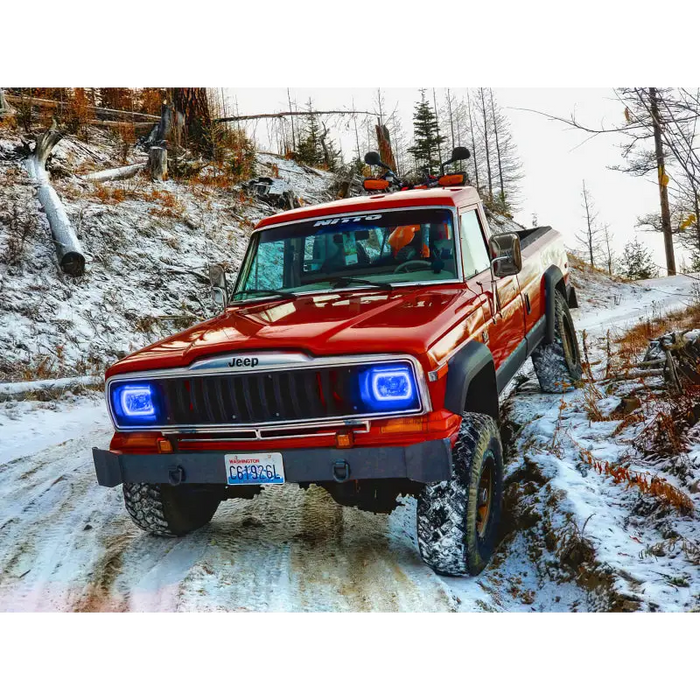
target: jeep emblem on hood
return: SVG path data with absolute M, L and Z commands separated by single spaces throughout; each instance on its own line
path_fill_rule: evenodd
M 189 367 L 190 371 L 233 370 L 242 372 L 278 369 L 284 367 L 305 365 L 313 359 L 304 353 L 265 351 L 261 351 L 255 354 L 244 353 L 233 355 L 223 355 L 201 359 L 194 362 Z
M 248 367 L 252 368 L 256 367 L 259 363 L 259 358 L 255 357 L 232 357 L 228 362 L 228 366 L 233 367 Z

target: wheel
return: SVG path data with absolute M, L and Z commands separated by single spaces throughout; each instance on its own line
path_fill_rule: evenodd
M 417 536 L 420 554 L 424 562 L 438 574 L 455 576 L 480 573 L 488 563 L 494 551 L 502 507 L 503 487 L 503 453 L 500 435 L 496 421 L 489 416 L 478 413 L 464 413 L 459 435 L 453 451 L 453 476 L 450 480 L 426 485 L 418 496 L 417 517 Z
M 219 491 L 211 488 L 188 485 L 172 486 L 168 484 L 124 483 L 123 488 L 125 507 L 134 523 L 148 533 L 165 537 L 176 537 L 185 535 L 209 523 L 222 499 Z
M 541 345 L 533 351 L 531 357 L 542 391 L 549 393 L 562 393 L 573 390 L 577 381 L 581 379 L 582 373 L 578 343 L 572 317 L 567 303 L 564 296 L 556 289 L 555 294 L 555 311 L 554 338 L 553 342 Z

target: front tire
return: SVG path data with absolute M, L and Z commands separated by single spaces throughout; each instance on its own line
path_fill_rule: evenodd
M 534 350 L 531 356 L 535 371 L 542 390 L 547 393 L 563 393 L 573 390 L 576 383 L 582 378 L 582 369 L 577 339 L 573 321 L 566 299 L 560 291 L 555 290 L 555 309 L 554 340 L 550 343 L 544 343 Z
M 458 438 L 453 451 L 453 475 L 451 479 L 425 486 L 418 497 L 417 516 L 417 535 L 419 550 L 423 561 L 438 574 L 455 576 L 476 575 L 485 568 L 494 552 L 502 507 L 503 487 L 503 453 L 500 435 L 496 421 L 488 415 L 466 412 L 463 416 Z
M 185 535 L 209 523 L 222 500 L 221 495 L 216 489 L 187 485 L 172 486 L 168 484 L 124 483 L 123 488 L 125 507 L 133 522 L 141 529 L 151 534 L 163 537 L 177 537 Z

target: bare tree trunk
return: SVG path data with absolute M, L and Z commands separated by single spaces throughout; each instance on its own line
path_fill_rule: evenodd
M 161 117 L 159 122 L 153 129 L 146 142 L 148 145 L 163 146 L 169 141 L 179 145 L 184 124 L 184 117 L 179 113 L 174 111 L 167 103 L 163 103 L 161 110 Z
M 174 110 L 184 115 L 185 127 L 190 143 L 202 153 L 210 157 L 213 153 L 212 122 L 206 88 L 187 87 L 189 88 L 171 88 L 171 93 Z M 223 122 L 222 118 L 216 121 Z
M 148 169 L 150 173 L 151 179 L 155 181 L 161 181 L 167 179 L 167 149 L 161 146 L 154 146 L 149 149 Z
M 5 97 L 4 92 L 2 88 L 0 88 L 0 119 L 1 119 L 14 111 L 10 107 Z
M 47 217 L 52 235 L 56 248 L 60 266 L 63 271 L 73 276 L 82 276 L 85 266 L 85 260 L 80 243 L 73 227 L 68 217 L 64 206 L 52 185 L 46 167 L 46 160 L 63 135 L 53 127 L 37 138 L 34 151 L 25 162 L 26 169 L 37 184 L 37 195 Z
M 499 140 L 498 127 L 495 110 L 492 90 L 490 88 L 490 96 L 492 116 L 494 128 L 495 140 L 497 155 L 497 159 L 499 178 L 501 193 L 501 199 L 505 202 L 506 195 L 504 186 L 502 162 Z
M 487 171 L 488 191 L 490 200 L 494 200 L 493 199 L 492 173 L 490 159 L 490 153 L 488 135 L 488 125 L 485 101 L 484 96 L 484 88 L 479 88 L 479 92 L 482 105 L 482 109 L 484 133 L 484 142 L 486 154 Z
M 649 92 L 654 138 L 661 211 L 661 219 L 666 259 L 667 274 L 671 276 L 676 274 L 675 254 L 673 244 L 672 228 L 665 170 L 665 161 L 664 157 L 658 99 L 656 88 L 649 88 Z
M 439 119 L 436 99 L 436 95 L 435 88 L 433 88 L 433 94 L 434 106 L 436 125 L 436 133 L 438 140 L 437 146 L 438 152 L 438 158 L 441 165 L 443 160 L 440 143 L 439 141 L 440 137 Z
M 479 173 L 476 149 L 475 134 L 472 116 L 470 100 L 470 96 L 468 92 L 467 97 L 467 103 L 471 137 L 472 145 L 472 159 L 474 164 L 475 172 L 476 185 L 477 191 L 479 188 Z
M 292 152 L 296 151 L 296 143 L 294 121 L 294 116 L 290 114 L 292 141 Z M 287 92 L 289 108 L 290 113 L 292 112 L 292 105 L 290 93 L 289 88 L 287 88 Z
M 608 271 L 608 273 L 611 277 L 613 273 L 613 252 L 611 246 L 611 238 L 609 230 L 609 226 L 606 224 L 604 227 L 605 242 L 606 248 L 606 264 Z
M 452 148 L 454 151 L 455 145 L 455 130 L 454 125 L 452 105 L 452 101 L 449 88 L 447 90 L 447 101 L 449 120 L 450 125 L 451 137 Z
M 383 162 L 387 164 L 392 171 L 396 172 L 396 164 L 391 145 L 389 132 L 386 126 L 382 123 L 375 125 L 375 127 L 380 156 Z
M 593 239 L 594 237 L 592 216 L 593 217 L 589 200 L 589 194 L 584 181 L 583 182 L 582 194 L 583 196 L 586 221 L 586 235 L 590 264 L 593 268 L 595 265 L 594 258 Z

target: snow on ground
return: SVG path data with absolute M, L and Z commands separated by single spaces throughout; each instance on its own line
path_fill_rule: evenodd
M 700 300 L 700 274 L 687 274 L 639 281 L 632 283 L 612 279 L 606 275 L 576 260 L 572 265 L 572 280 L 577 289 L 579 303 L 587 310 L 585 318 L 577 318 L 577 311 L 573 311 L 577 324 L 577 330 L 595 333 L 615 330 L 635 324 L 644 318 L 651 318 L 683 307 Z M 595 314 L 589 311 L 595 308 Z
M 691 442 L 681 471 L 669 471 L 669 461 L 648 461 L 636 449 L 644 424 L 587 418 L 587 388 L 563 396 L 540 395 L 529 362 L 507 401 L 505 429 L 509 433 L 503 537 L 493 562 L 478 578 L 440 578 L 421 563 L 415 540 L 415 499 L 408 498 L 390 515 L 376 515 L 337 505 L 321 488 L 270 487 L 254 500 L 222 503 L 211 524 L 181 540 L 163 540 L 147 535 L 130 523 L 119 490 L 96 485 L 90 449 L 107 447 L 112 433 L 101 393 L 86 391 L 49 402 L 10 400 L 0 404 L 0 610 L 368 610 L 441 611 L 687 610 L 700 608 L 696 515 L 680 513 L 594 469 L 584 458 L 628 464 L 642 472 L 655 473 L 687 494 L 698 509 L 699 449 Z M 71 177 L 56 182 L 87 250 L 88 274 L 78 281 L 59 274 L 45 221 L 34 201 L 31 184 L 14 158 L 12 139 L 0 137 L 0 301 L 4 322 L 0 331 L 0 377 L 11 380 L 97 371 L 120 354 L 210 313 L 205 265 L 228 260 L 235 271 L 254 220 L 272 210 L 233 194 L 177 184 L 115 183 L 102 188 Z M 601 361 L 599 337 L 698 298 L 694 278 L 678 277 L 626 285 L 579 266 L 572 273 L 582 308 L 574 313 L 577 326 L 588 331 L 592 361 Z M 259 155 L 259 173 L 284 178 L 307 203 L 323 199 L 330 176 L 266 154 Z M 117 165 L 108 145 L 67 141 L 60 146 L 55 163 L 74 173 Z M 605 396 L 597 400 L 600 411 L 608 417 L 620 398 Z M 27 221 L 25 236 L 12 220 Z
M 492 565 L 478 578 L 457 579 L 437 576 L 421 563 L 414 538 L 415 500 L 408 498 L 390 515 L 376 515 L 337 505 L 321 488 L 271 487 L 252 501 L 224 502 L 209 526 L 181 540 L 163 540 L 141 533 L 125 514 L 120 489 L 99 488 L 94 477 L 90 448 L 107 446 L 112 433 L 101 396 L 82 396 L 48 406 L 35 402 L 5 403 L 0 413 L 0 610 L 361 610 L 444 611 L 687 610 L 700 606 L 699 571 L 679 545 L 662 555 L 658 545 L 668 540 L 670 528 L 691 542 L 698 539 L 696 517 L 654 512 L 654 503 L 582 464 L 579 447 L 589 449 L 597 460 L 617 460 L 635 439 L 635 425 L 613 438 L 620 421 L 590 422 L 583 411 L 584 392 L 579 390 L 563 397 L 540 394 L 531 375 L 509 398 L 508 420 L 515 432 L 508 464 L 504 537 Z M 599 311 L 588 308 L 579 316 L 585 326 Z M 624 298 L 635 299 L 638 293 L 629 287 Z M 627 314 L 625 302 L 618 305 L 622 316 Z

